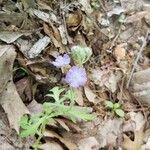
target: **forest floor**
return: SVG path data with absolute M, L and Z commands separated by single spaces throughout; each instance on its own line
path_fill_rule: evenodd
M 150 150 L 150 67 L 150 0 L 78 0 L 74 1 L 68 0 L 0 0 L 0 150 L 27 150 L 31 149 L 54 150 Z M 50 89 L 63 88 L 61 92 L 66 96 L 65 93 L 71 86 L 76 87 L 74 89 L 75 97 L 71 95 L 74 101 L 69 102 L 67 98 L 57 107 L 52 107 L 54 103 L 51 101 L 57 100 L 57 96 L 52 95 Z M 47 120 L 35 128 L 40 119 L 48 114 L 56 114 L 49 120 Z M 80 72 L 73 72 L 69 79 L 69 71 L 76 67 L 77 71 L 80 67 Z M 24 114 L 28 114 L 25 119 L 22 126 L 20 120 Z M 73 49 L 79 49 L 78 53 L 74 56 Z M 65 67 L 59 66 L 58 62 L 67 64 Z M 53 110 L 44 106 L 49 103 Z M 79 67 L 79 61 L 83 62 Z M 68 114 L 64 111 L 68 108 Z M 86 109 L 86 115 L 82 110 Z M 35 147 L 37 141 L 40 143 Z M 35 116 L 40 113 L 40 117 Z M 93 115 L 97 117 L 92 119 Z M 76 85 L 77 81 L 80 86 Z M 87 49 L 88 53 L 84 53 Z M 73 111 L 72 115 L 70 111 Z M 53 97 L 54 99 L 48 97 Z

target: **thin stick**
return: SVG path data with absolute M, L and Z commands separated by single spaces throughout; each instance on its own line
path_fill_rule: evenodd
M 133 76 L 133 74 L 137 65 L 137 64 L 142 52 L 143 52 L 145 45 L 146 47 L 148 35 L 149 34 L 149 30 L 148 29 L 144 40 L 142 45 L 136 58 L 134 62 L 133 67 L 131 71 L 131 73 L 129 79 L 127 83 L 127 88 L 129 88 L 129 85 Z
M 65 14 L 64 10 L 62 13 L 64 27 L 66 32 L 65 32 L 68 43 L 71 44 L 73 43 L 68 33 L 66 21 Z M 66 0 L 65 0 L 63 4 L 64 9 L 66 6 Z
M 121 31 L 121 27 L 120 26 L 117 34 L 113 40 L 109 49 L 109 52 L 112 53 L 112 48 L 114 47 L 115 43 L 119 36 Z

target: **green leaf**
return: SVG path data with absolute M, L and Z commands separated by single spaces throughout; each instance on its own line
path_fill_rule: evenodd
M 29 120 L 28 115 L 23 115 L 21 118 L 19 123 L 21 128 L 26 129 L 27 129 L 29 125 L 28 120 L 28 118 Z
M 69 89 L 71 90 L 68 90 L 64 96 L 64 99 L 66 99 L 70 100 L 72 104 L 74 103 L 76 96 L 76 94 L 73 89 Z
M 60 116 L 66 117 L 74 122 L 75 122 L 78 120 L 82 120 L 89 121 L 95 119 L 96 116 L 92 114 L 90 114 L 88 110 L 86 108 L 78 107 L 73 106 L 72 103 L 73 101 L 74 102 L 76 96 L 73 90 L 72 89 L 67 91 L 65 95 L 61 96 L 60 95 L 64 90 L 63 88 L 55 87 L 49 91 L 53 93 L 48 94 L 48 96 L 53 97 L 55 101 L 54 103 L 47 102 L 43 103 L 43 109 L 41 113 L 31 116 L 30 118 L 26 115 L 25 115 L 21 118 L 20 125 L 22 128 L 22 130 L 20 136 L 23 137 L 32 136 L 36 134 L 38 134 L 41 138 L 42 136 L 42 134 L 46 126 L 50 121 L 54 121 L 54 118 Z M 69 105 L 64 105 L 64 100 L 70 100 L 71 102 Z
M 115 112 L 119 117 L 124 117 L 125 115 L 124 111 L 121 109 L 116 109 Z
M 118 20 L 120 23 L 125 23 L 125 18 L 127 17 L 123 14 L 121 14 Z
M 22 138 L 35 135 L 37 132 L 37 130 L 39 126 L 40 125 L 36 124 L 34 125 L 28 126 L 28 128 L 24 130 L 21 131 L 20 135 Z
M 119 103 L 115 103 L 113 106 L 114 109 L 116 109 L 120 108 L 121 105 Z
M 59 100 L 60 102 L 60 95 L 64 90 L 64 88 L 60 88 L 59 90 L 59 86 L 58 88 L 57 86 L 53 88 L 49 91 L 53 93 L 51 94 L 47 94 L 47 96 L 53 97 L 55 101 L 55 102 L 60 103 Z
M 114 105 L 111 101 L 105 101 L 106 108 L 107 107 L 112 109 Z
M 92 52 L 91 48 L 87 47 L 77 46 L 73 46 L 71 50 L 71 54 L 73 59 L 76 64 L 78 64 L 82 66 L 86 61 L 88 61 L 92 54 Z
M 36 121 L 38 122 L 31 122 L 32 118 L 28 121 L 32 123 L 30 124 L 29 124 L 27 128 L 21 131 L 20 136 L 23 137 L 32 136 L 36 134 L 37 132 L 38 134 L 38 130 L 40 126 L 44 121 L 45 123 L 45 121 L 47 118 L 47 116 L 43 116 L 45 117 L 39 118 L 40 119 Z
M 97 117 L 94 115 L 89 113 L 89 112 L 86 108 L 78 107 L 72 107 L 68 110 L 70 111 L 64 112 L 64 115 L 71 119 L 73 122 L 77 122 L 75 121 L 80 119 L 86 121 L 90 121 L 95 119 Z

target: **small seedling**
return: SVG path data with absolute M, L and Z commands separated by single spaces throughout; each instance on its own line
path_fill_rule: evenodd
M 124 111 L 121 109 L 121 105 L 118 103 L 114 103 L 110 101 L 105 101 L 105 106 L 110 109 L 111 109 L 113 113 L 114 113 L 118 116 L 120 117 L 124 117 L 125 115 Z
M 49 94 L 45 95 L 51 98 L 52 99 L 49 99 L 54 101 L 54 103 L 50 102 L 45 102 L 43 105 L 43 111 L 38 114 L 35 115 L 30 117 L 28 115 L 24 115 L 21 119 L 20 124 L 20 126 L 22 129 L 20 136 L 22 137 L 33 136 L 36 134 L 39 136 L 34 146 L 35 149 L 37 149 L 39 144 L 40 144 L 40 140 L 42 137 L 47 124 L 55 121 L 55 118 L 60 116 L 65 117 L 69 119 L 75 123 L 79 120 L 89 121 L 94 119 L 95 117 L 95 115 L 89 113 L 89 112 L 86 108 L 78 107 L 77 107 L 73 105 L 75 101 L 76 96 L 74 91 L 71 89 L 66 92 L 64 88 L 55 87 L 49 91 Z M 67 102 L 67 106 L 66 104 Z
M 100 8 L 102 2 L 100 1 L 102 0 L 91 0 L 91 4 L 92 8 L 96 9 L 95 10 L 99 8 Z

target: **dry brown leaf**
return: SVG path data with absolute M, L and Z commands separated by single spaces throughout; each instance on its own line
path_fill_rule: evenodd
M 0 44 L 0 93 L 3 92 L 4 88 L 5 88 L 8 81 L 9 81 L 12 74 L 13 63 L 16 56 L 15 48 L 11 45 L 3 45 L 1 46 Z
M 142 103 L 146 103 L 150 105 L 150 68 L 140 71 L 139 71 L 135 73 L 134 73 L 130 84 L 130 88 L 131 90 L 129 91 L 132 91 L 132 95 L 138 100 Z
M 17 91 L 24 103 L 26 101 L 31 101 L 32 99 L 32 95 L 31 84 L 29 78 L 26 77 L 16 82 L 15 83 Z
M 129 114 L 132 122 L 133 121 L 135 124 L 135 130 L 138 131 L 145 125 L 146 121 L 146 120 L 142 113 L 140 112 L 134 113 L 136 112 L 130 112 Z
M 45 10 L 53 11 L 52 8 L 43 1 L 39 0 L 36 0 L 37 3 L 40 9 Z
M 109 79 L 105 81 L 104 85 L 113 93 L 117 90 L 117 84 L 118 82 L 121 78 L 118 72 L 118 74 L 113 74 L 115 73 L 111 72 L 108 78 Z
M 99 144 L 96 139 L 95 137 L 87 137 L 89 138 L 82 139 L 79 141 L 78 146 L 79 150 L 99 150 Z
M 138 21 L 142 21 L 140 20 L 150 12 L 147 11 L 140 11 L 142 12 L 138 12 L 126 18 L 126 23 L 133 23 Z
M 7 115 L 9 121 L 10 127 L 15 129 L 19 135 L 19 125 L 18 121 L 19 122 L 21 117 L 25 114 L 29 114 L 29 112 L 25 105 L 23 103 L 17 92 L 16 88 L 13 82 L 12 81 L 8 83 L 6 89 L 1 95 L 0 99 L 0 103 L 5 111 L 5 112 Z
M 114 54 L 118 62 L 119 61 L 123 59 L 125 59 L 126 53 L 126 51 L 124 47 L 126 46 L 126 43 L 122 43 L 122 44 L 117 45 L 114 51 Z
M 43 133 L 44 136 L 52 138 L 56 138 L 68 148 L 68 150 L 77 150 L 77 146 L 68 139 L 66 139 L 60 136 L 53 131 L 48 130 L 44 130 L 46 131 Z
M 85 86 L 84 89 L 85 94 L 87 98 L 89 101 L 90 102 L 95 103 L 96 98 L 96 94 L 94 93 L 93 92 L 88 86 Z
M 78 125 L 67 119 L 63 119 L 63 120 L 68 127 L 72 130 L 76 132 L 81 132 L 82 130 Z
M 51 39 L 56 48 L 60 48 L 59 49 L 61 53 L 65 52 L 65 49 L 64 44 L 63 46 L 61 39 L 62 41 L 61 36 L 58 29 L 55 27 L 54 27 L 52 23 L 50 23 L 51 27 L 46 24 L 43 24 L 44 30 L 44 31 Z
M 131 140 L 128 136 L 124 135 L 124 138 L 123 145 L 122 145 L 125 150 L 141 150 L 141 148 L 143 141 L 144 134 L 143 131 L 143 126 L 140 130 L 136 131 L 135 130 L 134 137 L 134 141 Z
M 144 144 L 142 146 L 141 150 L 149 150 L 150 148 L 150 129 L 148 129 L 145 131 L 144 140 Z
M 122 129 L 121 129 L 123 122 L 123 120 L 119 119 L 112 119 L 114 120 L 108 119 L 110 120 L 107 120 L 101 124 L 99 126 L 99 130 L 97 132 L 97 136 L 99 137 L 98 140 L 99 143 L 101 148 L 106 146 L 110 144 L 115 145 L 117 142 L 118 137 L 119 137 L 122 132 Z
M 67 27 L 76 27 L 80 25 L 82 20 L 82 15 L 80 11 L 75 11 L 75 12 L 68 14 L 68 17 L 67 15 L 66 21 Z
M 137 10 L 141 10 L 141 8 L 142 8 L 144 3 L 146 2 L 142 0 L 120 0 L 120 2 L 123 8 L 125 9 L 126 13 L 132 12 L 136 12 Z
M 144 16 L 144 19 L 147 24 L 150 25 L 150 12 Z
M 62 119 L 54 119 L 65 129 L 67 130 L 65 131 L 70 131 L 69 127 L 68 127 Z
M 0 64 L 2 64 L 0 67 L 0 75 L 1 86 L 4 85 L 2 89 L 1 88 L 0 103 L 5 111 L 5 112 L 7 115 L 9 122 L 11 128 L 14 128 L 19 134 L 19 123 L 20 119 L 23 114 L 29 113 L 29 112 L 23 103 L 17 92 L 16 88 L 12 80 L 13 64 L 16 57 L 16 53 L 14 47 L 9 45 L 5 46 L 2 47 L 7 50 L 6 51 L 5 54 L 4 52 L 0 60 Z
M 48 140 L 44 140 L 47 142 L 45 144 L 41 144 L 39 147 L 40 149 L 45 150 L 64 150 L 59 144 L 53 141 Z
M 76 89 L 75 88 L 76 100 L 75 98 L 76 103 L 80 106 L 83 106 L 84 102 L 83 100 L 82 89 L 80 88 Z
M 33 115 L 37 114 L 41 112 L 42 112 L 42 104 L 38 103 L 36 102 L 38 101 L 33 100 L 32 101 L 27 107 L 29 110 L 32 116 Z

